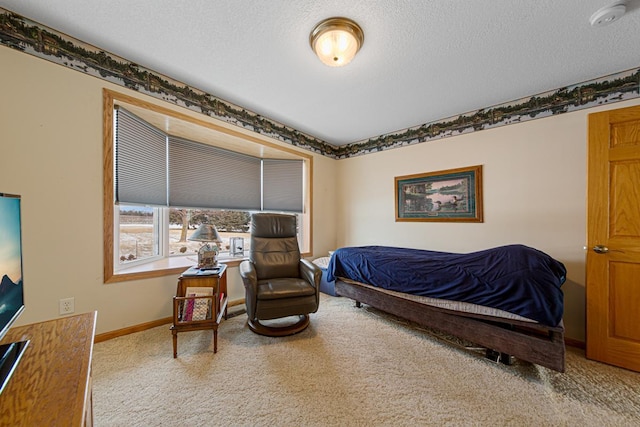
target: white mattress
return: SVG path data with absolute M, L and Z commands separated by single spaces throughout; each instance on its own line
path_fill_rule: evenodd
M 441 299 L 432 298 L 428 297 L 415 295 L 384 289 L 348 279 L 340 277 L 339 280 L 348 283 L 355 284 L 374 289 L 380 292 L 400 296 L 403 298 L 413 300 L 420 303 L 449 310 L 468 313 L 485 315 L 512 320 L 516 320 L 534 323 L 539 323 L 534 320 L 515 314 L 502 310 L 470 303 Z
M 313 261 L 314 264 L 323 269 L 326 269 L 328 266 L 330 259 L 330 257 L 321 257 L 314 260 Z

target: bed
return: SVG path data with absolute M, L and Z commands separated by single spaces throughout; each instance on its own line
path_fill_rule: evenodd
M 494 360 L 509 363 L 516 358 L 561 372 L 565 371 L 565 353 L 563 317 L 563 294 L 561 287 L 566 278 L 566 270 L 563 264 L 541 251 L 522 245 L 508 245 L 476 252 L 461 254 L 414 249 L 378 246 L 345 247 L 334 251 L 327 268 L 327 280 L 335 280 L 336 294 L 355 300 L 359 308 L 362 303 L 485 348 L 487 356 Z

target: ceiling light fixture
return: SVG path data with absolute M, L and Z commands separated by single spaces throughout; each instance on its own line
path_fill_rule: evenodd
M 608 6 L 604 7 L 600 9 L 593 14 L 590 19 L 590 24 L 595 27 L 599 27 L 607 25 L 617 20 L 625 14 L 626 10 L 626 4 L 624 1 L 620 1 Z
M 333 17 L 322 21 L 316 25 L 310 35 L 309 41 L 312 49 L 323 63 L 329 66 L 336 67 L 343 66 L 349 63 L 355 56 L 362 46 L 364 41 L 364 34 L 360 26 L 352 20 L 342 17 Z

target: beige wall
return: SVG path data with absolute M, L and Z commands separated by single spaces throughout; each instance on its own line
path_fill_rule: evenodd
M 135 92 L 8 48 L 0 45 L 0 131 L 0 192 L 20 194 L 22 198 L 24 273 L 26 308 L 18 323 L 24 324 L 58 317 L 58 300 L 74 296 L 76 313 L 98 310 L 97 332 L 102 333 L 171 316 L 171 297 L 175 294 L 176 276 L 103 285 L 102 128 L 102 89 L 106 87 L 123 93 L 139 96 Z M 335 246 L 336 224 L 333 197 L 337 161 L 314 155 L 313 173 L 314 187 L 314 225 L 313 252 L 322 255 Z M 236 267 L 229 271 L 229 295 L 232 300 L 244 298 L 244 290 Z
M 568 280 L 564 287 L 567 336 L 584 341 L 585 271 L 586 120 L 589 112 L 640 104 L 640 99 L 441 140 L 338 161 L 314 155 L 313 245 L 314 257 L 326 255 L 327 250 L 346 245 L 376 244 L 464 252 L 510 243 L 521 243 L 536 247 L 564 262 L 568 269 Z M 102 87 L 130 94 L 136 93 L 0 45 L 0 130 L 0 192 L 15 193 L 23 196 L 23 236 L 26 309 L 19 321 L 20 325 L 58 317 L 58 299 L 75 297 L 76 312 L 98 310 L 98 334 L 168 317 L 177 276 L 104 285 L 102 279 Z M 484 166 L 484 223 L 395 223 L 393 177 L 480 164 Z M 231 299 L 243 298 L 243 288 L 236 268 L 229 270 L 229 292 Z
M 568 279 L 563 288 L 565 295 L 565 325 L 568 337 L 584 342 L 585 334 L 585 273 L 586 207 L 587 115 L 600 110 L 640 104 L 639 99 L 546 118 L 339 161 L 338 210 L 338 246 L 377 244 L 456 252 L 468 252 L 505 244 L 520 243 L 543 250 L 564 263 L 568 271 Z M 484 223 L 395 222 L 394 197 L 394 177 L 468 166 L 482 165 L 484 180 Z

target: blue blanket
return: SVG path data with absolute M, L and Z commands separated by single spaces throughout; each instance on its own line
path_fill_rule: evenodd
M 466 254 L 459 254 L 404 248 L 376 246 L 346 247 L 336 250 L 330 260 L 327 270 L 327 281 L 342 277 L 390 290 L 430 297 L 471 303 L 503 310 L 531 319 L 548 326 L 557 326 L 563 317 L 563 293 L 560 289 L 566 278 L 566 270 L 563 264 L 540 251 L 523 245 L 509 245 Z

